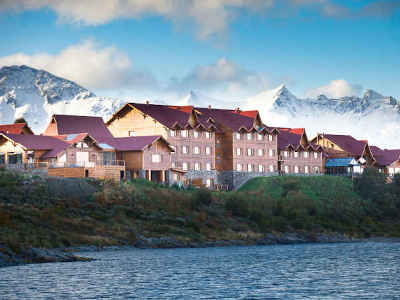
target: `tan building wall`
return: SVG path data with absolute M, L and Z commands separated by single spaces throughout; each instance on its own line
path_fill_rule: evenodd
M 54 122 L 54 118 L 53 121 L 52 119 L 48 126 L 43 133 L 43 135 L 50 136 L 54 136 L 58 135 L 57 129 L 57 125 L 55 121 Z
M 145 115 L 133 107 L 130 111 L 127 107 L 125 112 L 121 112 L 120 116 L 115 118 L 111 123 L 107 124 L 107 127 L 114 137 L 127 137 L 131 135 L 138 136 L 160 135 L 167 139 L 167 131 L 166 127 L 149 116 Z
M 22 162 L 25 163 L 27 162 L 27 155 L 25 150 L 21 146 L 10 141 L 4 138 L 1 138 L 0 136 L 0 153 L 4 154 L 5 156 L 5 162 L 8 162 L 8 157 L 10 153 L 13 153 L 22 154 Z

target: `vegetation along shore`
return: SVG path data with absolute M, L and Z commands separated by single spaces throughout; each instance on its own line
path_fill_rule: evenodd
M 400 177 L 396 176 L 391 183 L 386 183 L 386 177 L 373 169 L 366 169 L 362 176 L 353 180 L 345 177 L 327 176 L 315 176 L 303 177 L 289 176 L 256 178 L 250 181 L 237 192 L 213 192 L 203 189 L 168 187 L 142 180 L 120 183 L 90 179 L 58 178 L 35 176 L 20 172 L 0 169 L 0 266 L 37 262 L 72 261 L 85 259 L 55 249 L 76 251 L 114 246 L 131 246 L 142 248 L 196 247 L 242 245 L 261 245 L 281 243 L 334 242 L 356 241 L 371 237 L 400 238 Z

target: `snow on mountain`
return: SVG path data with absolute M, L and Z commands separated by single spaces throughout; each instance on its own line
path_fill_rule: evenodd
M 190 106 L 204 107 L 208 107 L 210 105 L 215 108 L 225 108 L 234 106 L 235 103 L 230 102 L 228 103 L 221 100 L 215 99 L 204 95 L 198 92 L 192 91 L 190 91 L 189 94 L 180 99 L 177 103 L 177 105 Z
M 265 123 L 275 126 L 306 127 L 310 136 L 314 135 L 318 132 L 334 132 L 344 134 L 350 134 L 361 139 L 367 139 L 372 143 L 385 147 L 400 148 L 400 143 L 398 139 L 398 133 L 400 129 L 400 102 L 394 98 L 384 96 L 372 90 L 367 90 L 362 97 L 345 97 L 337 99 L 332 99 L 325 96 L 321 95 L 314 99 L 301 99 L 294 96 L 283 84 L 275 89 L 263 92 L 246 100 L 245 102 L 244 109 L 258 109 Z
M 122 105 L 122 101 L 109 98 L 98 97 L 86 89 L 71 81 L 55 76 L 48 72 L 42 70 L 38 70 L 27 66 L 9 66 L 0 69 L 0 123 L 12 123 L 16 118 L 24 117 L 35 132 L 40 133 L 44 130 L 52 114 L 74 114 L 109 117 Z

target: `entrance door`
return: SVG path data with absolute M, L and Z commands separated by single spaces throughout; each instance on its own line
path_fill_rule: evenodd
M 76 155 L 76 161 L 78 165 L 82 166 L 89 165 L 89 152 L 77 152 Z

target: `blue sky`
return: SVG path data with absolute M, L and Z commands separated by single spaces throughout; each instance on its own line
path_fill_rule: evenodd
M 0 33 L 3 38 L 0 47 L 0 66 L 14 64 L 25 64 L 44 69 L 72 80 L 94 91 L 99 95 L 113 96 L 180 97 L 192 90 L 217 98 L 236 99 L 250 96 L 284 83 L 296 96 L 315 96 L 323 92 L 333 97 L 360 94 L 366 89 L 373 89 L 385 95 L 392 95 L 400 99 L 399 81 L 400 69 L 400 1 L 350 0 L 343 1 L 327 0 L 248 0 L 215 0 L 209 5 L 193 0 L 185 2 L 172 0 L 125 1 L 113 0 L 94 5 L 95 1 L 51 1 L 6 0 L 0 3 Z

